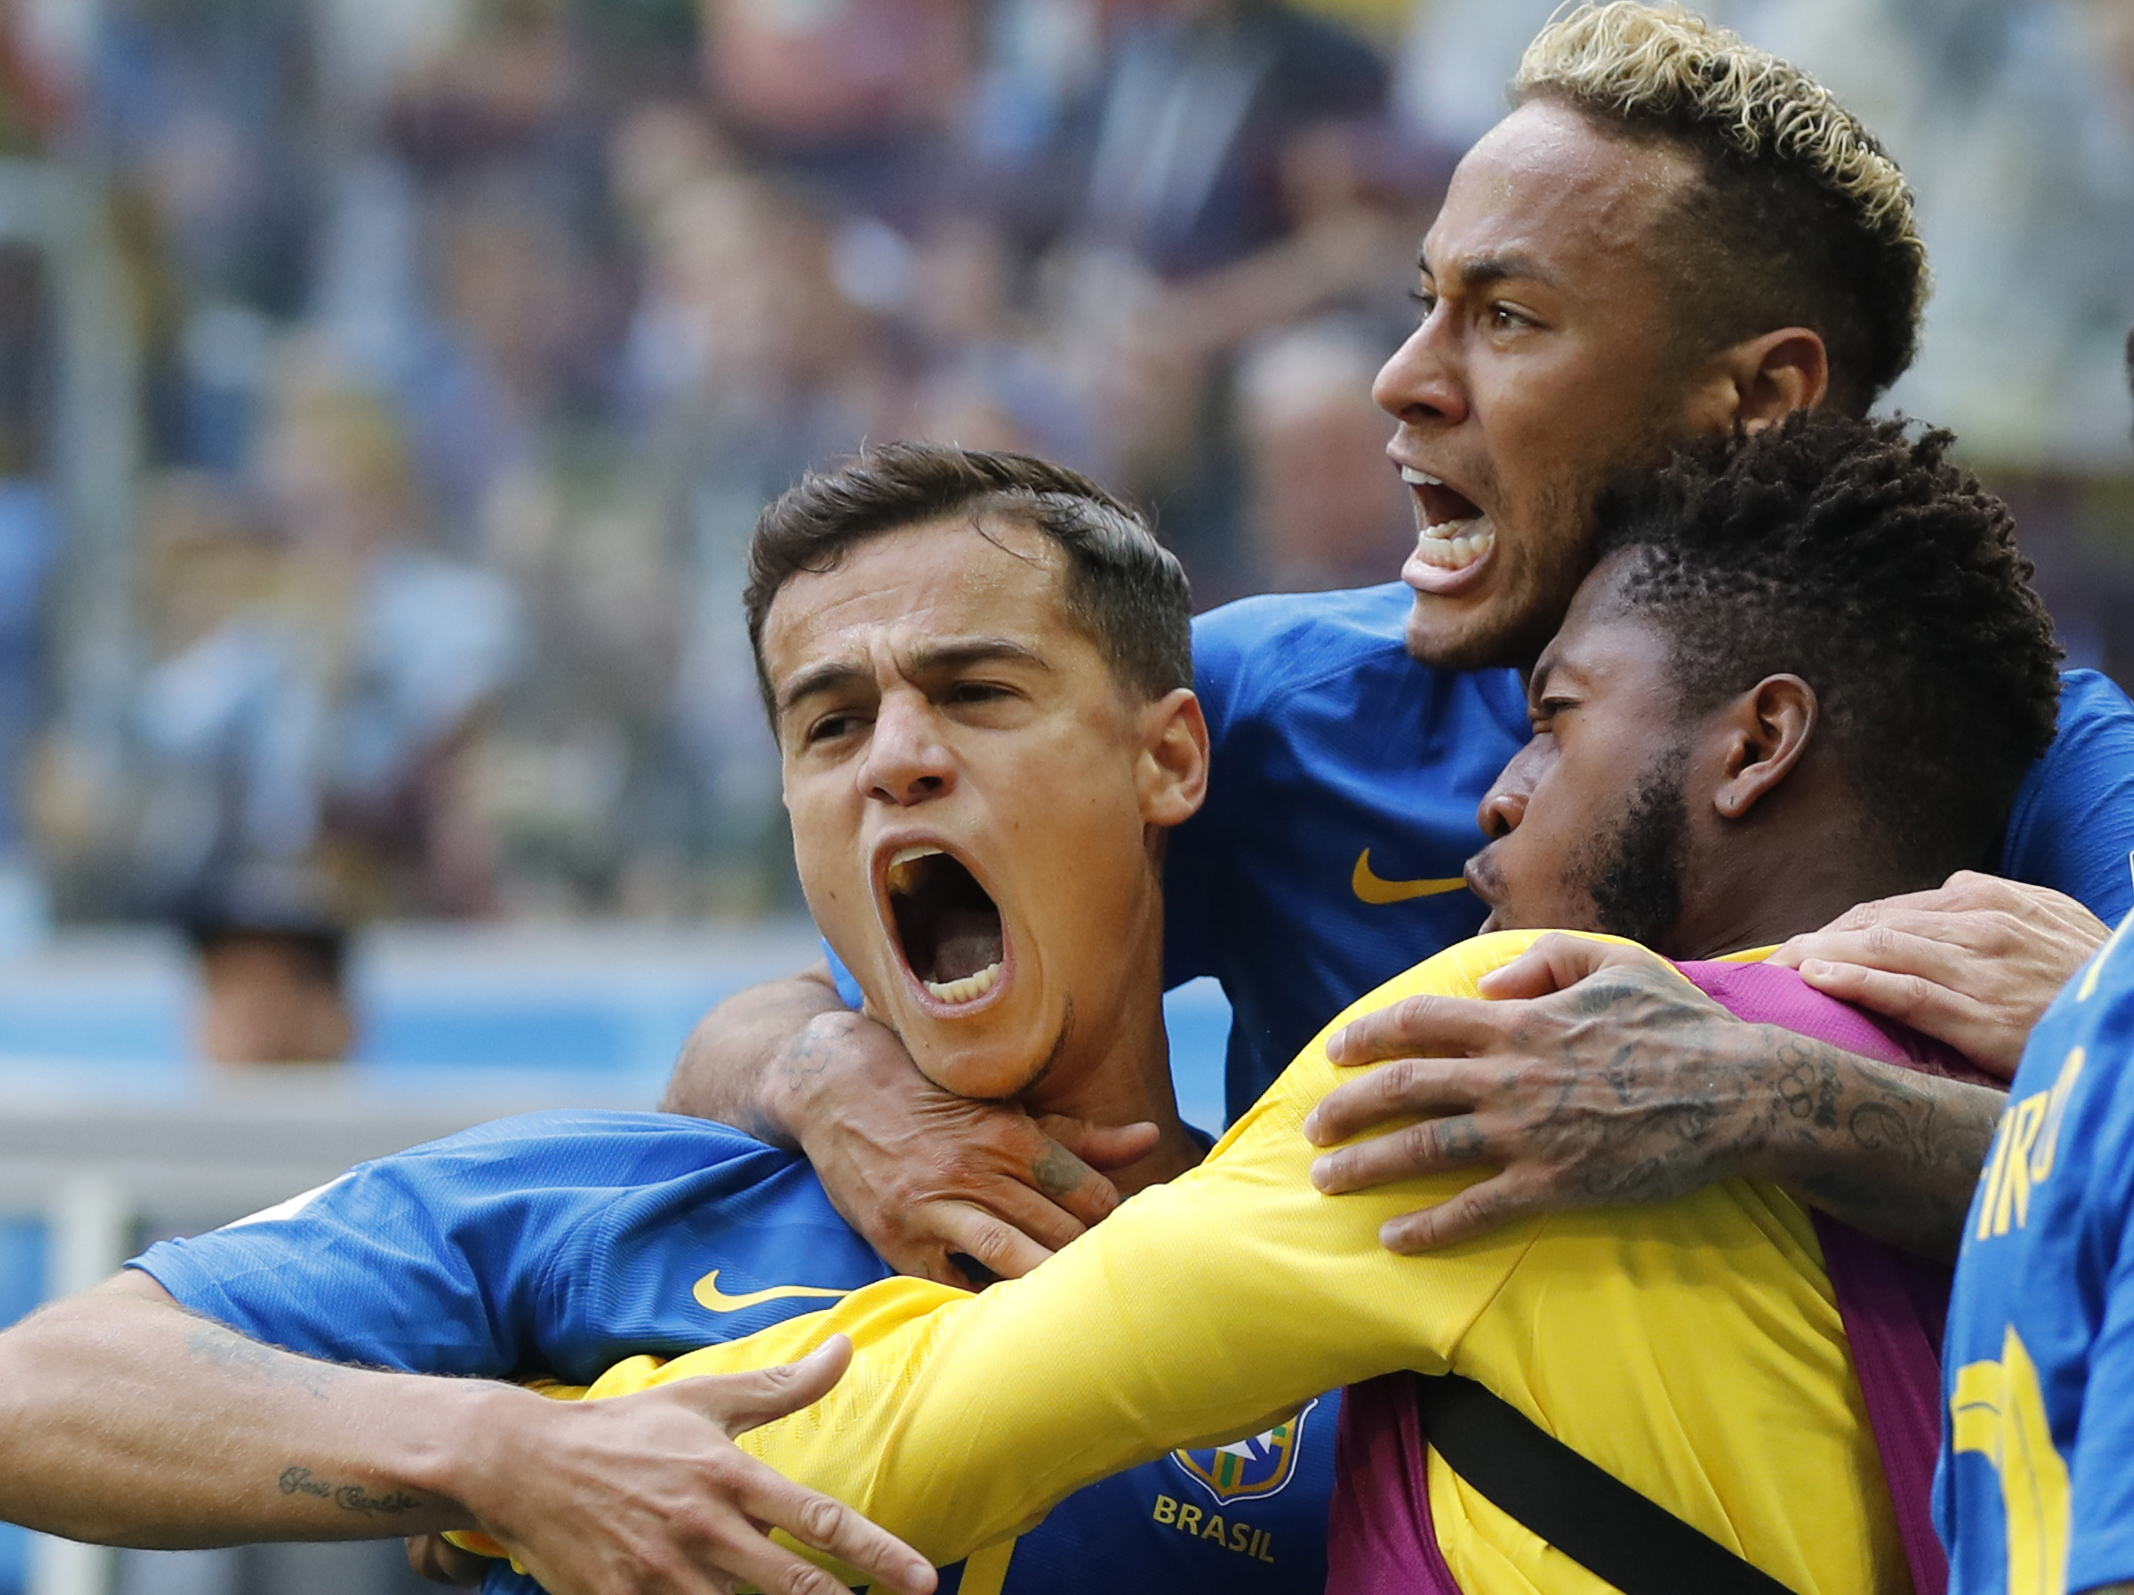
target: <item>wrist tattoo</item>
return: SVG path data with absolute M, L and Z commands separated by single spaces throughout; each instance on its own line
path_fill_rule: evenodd
M 394 1515 L 419 1508 L 423 1503 L 417 1496 L 397 1489 L 378 1496 L 355 1484 L 337 1485 L 317 1478 L 308 1467 L 292 1466 L 283 1470 L 277 1483 L 282 1495 L 298 1495 L 331 1500 L 340 1510 L 363 1515 Z

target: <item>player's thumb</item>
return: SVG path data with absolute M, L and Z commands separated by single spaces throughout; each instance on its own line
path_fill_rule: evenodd
M 673 1389 L 693 1395 L 733 1436 L 811 1405 L 833 1388 L 850 1364 L 853 1348 L 849 1338 L 838 1333 L 800 1360 L 740 1374 L 711 1375 L 677 1384 Z
M 1541 938 L 1515 960 L 1481 977 L 1477 985 L 1482 996 L 1494 1000 L 1531 999 L 1555 993 L 1611 966 L 1651 960 L 1651 955 L 1637 949 L 1562 933 L 1552 933 Z
M 1100 1125 L 1060 1115 L 1047 1115 L 1036 1121 L 1042 1131 L 1093 1170 L 1107 1172 L 1126 1167 L 1153 1151 L 1162 1133 L 1156 1123 L 1143 1121 L 1117 1126 Z

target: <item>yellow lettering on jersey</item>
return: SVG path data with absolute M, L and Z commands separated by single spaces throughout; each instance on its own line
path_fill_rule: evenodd
M 1155 1498 L 1154 1509 L 1152 1515 L 1156 1522 L 1168 1525 L 1175 1523 L 1178 1514 L 1180 1502 L 1170 1497 L 1159 1493 Z
M 2026 1223 L 2030 1191 L 2029 1161 L 2048 1108 L 2049 1092 L 2041 1092 L 2024 1099 L 2009 1111 L 2003 1146 L 1996 1161 L 2000 1164 L 2000 1178 L 1992 1205 L 1992 1228 L 1995 1236 L 2008 1233 L 2012 1218 L 2017 1228 Z
M 1226 1540 L 1228 1526 L 1221 1514 L 1212 1514 L 1208 1519 L 1206 1527 L 1201 1531 L 1199 1537 L 1204 1540 L 1213 1540 L 1221 1544 Z
M 1235 1552 L 1247 1552 L 1258 1540 L 1258 1531 L 1251 1529 L 1249 1525 L 1241 1522 L 1232 1526 L 1229 1548 Z
M 1950 1403 L 1952 1444 L 1955 1454 L 1981 1453 L 1998 1472 L 2002 1490 L 2008 1560 L 2007 1595 L 2063 1595 L 2071 1529 L 2070 1482 L 2067 1468 L 2053 1444 L 2037 1370 L 2012 1324 L 2005 1330 L 2002 1360 L 1969 1363 L 1958 1370 Z
M 2033 1187 L 2040 1185 L 2050 1176 L 2055 1162 L 2057 1143 L 2067 1110 L 2068 1100 L 2081 1074 L 2085 1059 L 2084 1048 L 2074 1047 L 2065 1060 L 2052 1088 L 2042 1132 L 2030 1162 L 2029 1179 Z
M 2056 1163 L 2057 1145 L 2071 1098 L 2081 1076 L 2085 1059 L 2079 1046 L 2070 1052 L 2050 1089 L 2026 1097 L 2004 1111 L 1982 1180 L 1983 1192 L 1975 1238 L 1981 1242 L 2025 1226 L 2031 1192 L 2049 1178 Z
M 1178 1522 L 1180 1529 L 1190 1534 L 1197 1533 L 1199 1525 L 1204 1515 L 1201 1508 L 1191 1505 L 1182 1505 L 1179 1511 Z
M 1160 1493 L 1154 1497 L 1152 1516 L 1155 1522 L 1171 1526 L 1190 1536 L 1215 1543 L 1221 1548 L 1271 1564 L 1275 1562 L 1271 1532 L 1255 1529 L 1243 1521 L 1227 1522 L 1221 1514 L 1205 1514 L 1202 1509 Z M 980 1595 L 966 1571 L 965 1588 L 973 1595 Z M 979 1563 L 975 1556 L 968 1565 L 974 1569 Z

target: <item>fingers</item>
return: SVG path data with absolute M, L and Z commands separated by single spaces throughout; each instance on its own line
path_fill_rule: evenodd
M 1808 959 L 1799 966 L 1802 979 L 1819 991 L 1898 1021 L 1949 1046 L 1986 1071 L 2004 1080 L 2012 1078 L 2019 1064 L 2025 1039 L 2036 1014 L 2000 1012 L 1954 989 L 1915 975 L 1898 974 L 1854 964 Z
M 916 1551 L 834 1498 L 801 1487 L 751 1458 L 741 1473 L 736 1502 L 749 1519 L 784 1530 L 797 1542 L 833 1557 L 867 1574 L 878 1584 L 909 1595 L 929 1595 L 937 1583 L 933 1567 Z M 730 1570 L 779 1595 L 843 1595 L 844 1587 L 827 1573 L 756 1534 L 746 1560 L 736 1554 Z
M 1827 929 L 1794 937 L 1771 960 L 1797 969 L 1812 961 L 1826 965 L 1851 965 L 1892 975 L 1914 977 L 1941 985 L 1952 985 L 1969 955 L 1968 950 L 1909 926 L 1886 923 L 1845 931 Z
M 1462 1056 L 1486 1048 L 1497 1032 L 1489 1003 L 1473 999 L 1417 995 L 1359 1018 L 1330 1037 L 1325 1048 L 1330 1062 L 1345 1067 L 1395 1058 Z
M 1426 1120 L 1324 1154 L 1313 1163 L 1310 1176 L 1315 1187 L 1326 1194 L 1338 1194 L 1470 1165 L 1486 1157 L 1485 1141 L 1477 1121 L 1469 1114 Z
M 1038 1127 L 1090 1169 L 1111 1172 L 1129 1165 L 1153 1151 L 1162 1134 L 1156 1124 L 1144 1121 L 1120 1126 L 1102 1126 L 1062 1115 L 1047 1115 L 1037 1120 Z
M 1543 1210 L 1546 1204 L 1521 1192 L 1508 1176 L 1500 1174 L 1463 1190 L 1441 1204 L 1394 1218 L 1380 1227 L 1380 1243 L 1389 1250 L 1408 1255 L 1439 1249 L 1481 1236 L 1512 1222 Z
M 999 1278 L 1020 1278 L 1053 1253 L 988 1210 L 963 1202 L 942 1202 L 929 1220 L 951 1251 L 967 1255 Z
M 834 1387 L 850 1363 L 853 1348 L 848 1336 L 832 1335 L 806 1357 L 793 1363 L 769 1367 L 742 1374 L 722 1374 L 677 1381 L 667 1389 L 721 1423 L 732 1436 L 811 1405 Z
M 1540 939 L 1518 958 L 1482 977 L 1478 988 L 1491 1000 L 1528 999 L 1549 995 L 1610 967 L 1663 964 L 1661 960 L 1647 950 L 1554 932 Z
M 1462 1060 L 1431 1060 L 1402 1057 L 1341 1086 L 1321 1099 L 1306 1118 L 1303 1130 L 1313 1145 L 1334 1146 L 1391 1117 L 1406 1114 L 1433 1114 L 1474 1106 L 1476 1091 Z

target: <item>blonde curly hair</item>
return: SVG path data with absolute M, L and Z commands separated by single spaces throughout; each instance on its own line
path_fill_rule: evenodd
M 1606 126 L 1688 144 L 1704 158 L 1708 189 L 1697 208 L 1708 232 L 1698 270 L 1728 278 L 1737 302 L 1756 301 L 1758 309 L 1800 308 L 1800 287 L 1820 288 L 1830 326 L 1806 319 L 1832 345 L 1833 399 L 1861 409 L 1911 363 L 1931 282 L 1910 186 L 1879 140 L 1814 77 L 1682 7 L 1613 0 L 1561 9 L 1527 48 L 1511 86 L 1514 100 L 1558 99 Z M 1790 294 L 1755 263 L 1758 257 L 1796 279 Z

